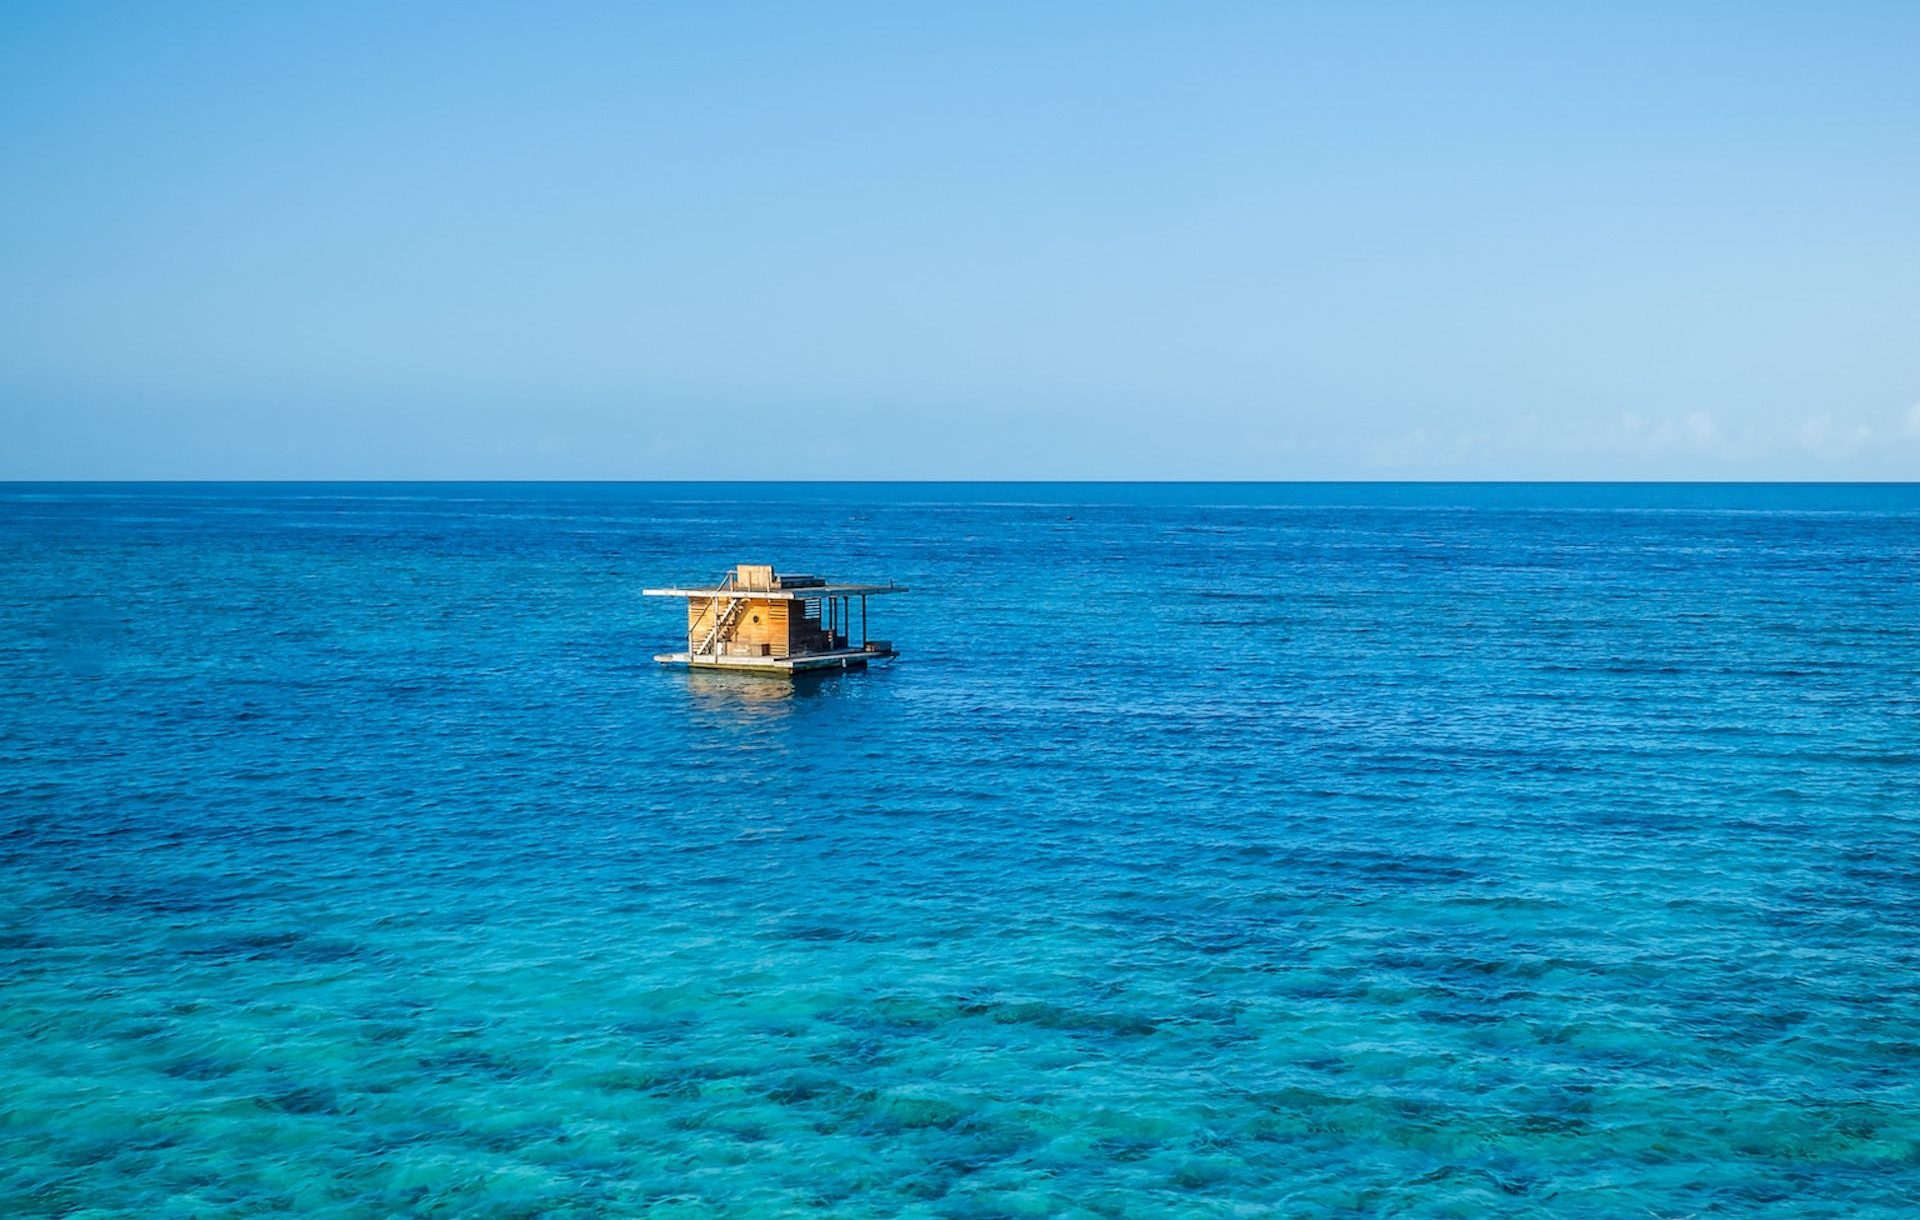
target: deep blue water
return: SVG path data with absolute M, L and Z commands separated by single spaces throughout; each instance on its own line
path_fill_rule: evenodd
M 496 1215 L 1226 1215 L 1899 1216 L 1920 1199 L 1920 487 L 1549 486 L 16 486 L 0 487 L 0 1212 L 139 1216 L 460 1211 Z M 679 641 L 682 607 L 638 597 L 643 584 L 711 578 L 740 560 L 913 586 L 874 605 L 873 631 L 905 650 L 895 666 L 804 683 L 670 672 L 649 659 Z

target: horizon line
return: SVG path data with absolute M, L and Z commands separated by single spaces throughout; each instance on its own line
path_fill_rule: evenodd
M 581 478 L 465 478 L 443 477 L 399 478 L 200 478 L 0 478 L 0 487 L 140 485 L 151 486 L 242 485 L 269 486 L 334 485 L 544 485 L 601 486 L 690 485 L 765 486 L 816 486 L 1041 485 L 1105 486 L 1152 485 L 1177 486 L 1533 486 L 1920 487 L 1920 478 L 1829 480 L 1795 479 L 1483 478 L 1212 479 L 1158 478 L 939 478 L 903 479 Z

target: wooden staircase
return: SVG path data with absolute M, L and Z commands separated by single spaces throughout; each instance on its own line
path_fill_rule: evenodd
M 712 655 L 728 636 L 747 602 L 745 598 L 731 597 L 724 610 L 716 614 L 712 626 L 698 645 L 690 649 L 690 656 Z M 734 586 L 733 573 L 729 572 L 719 587 L 730 591 Z

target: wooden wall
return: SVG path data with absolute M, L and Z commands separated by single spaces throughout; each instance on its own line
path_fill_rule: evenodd
M 826 650 L 831 644 L 825 634 L 822 618 L 806 618 L 806 602 L 797 600 L 794 604 L 789 631 L 789 647 L 796 652 L 812 652 Z M 824 606 L 820 605 L 818 612 L 824 615 Z
M 790 655 L 789 608 L 793 603 L 776 599 L 748 599 L 735 622 L 730 637 L 732 642 L 751 646 L 764 644 L 769 646 L 767 655 L 782 657 Z M 689 599 L 688 607 L 690 643 L 697 646 L 711 628 L 715 611 L 725 609 L 725 599 Z

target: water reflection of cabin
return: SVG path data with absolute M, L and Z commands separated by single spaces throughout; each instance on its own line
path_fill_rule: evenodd
M 648 588 L 644 595 L 687 598 L 687 652 L 656 655 L 657 662 L 703 668 L 727 668 L 779 674 L 818 669 L 864 666 L 870 660 L 897 656 L 889 641 L 871 639 L 867 632 L 868 598 L 906 590 L 893 584 L 836 584 L 814 576 L 776 574 L 771 566 L 740 564 L 715 586 L 698 588 Z

